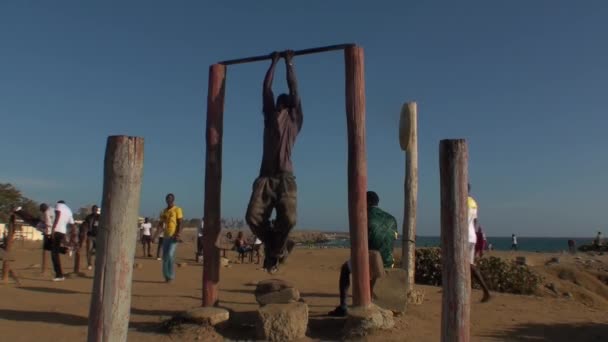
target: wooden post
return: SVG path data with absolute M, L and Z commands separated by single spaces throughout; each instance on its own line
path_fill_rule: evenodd
M 12 257 L 11 251 L 12 249 L 12 245 L 14 240 L 14 236 L 16 228 L 16 224 L 15 222 L 16 218 L 14 214 L 9 216 L 9 221 L 7 225 L 8 234 L 6 234 L 5 247 L 5 254 L 4 259 L 2 265 L 2 278 L 4 283 L 7 284 L 9 280 L 9 276 L 11 272 L 10 267 L 10 260 Z
M 402 267 L 407 271 L 406 286 L 406 291 L 410 291 L 414 288 L 415 282 L 415 251 L 417 203 L 418 183 L 417 115 L 417 106 L 416 102 L 410 102 L 403 105 L 400 118 L 400 130 L 399 135 L 401 148 L 406 152 L 405 171 L 404 198 L 404 212 L 402 242 Z
M 86 238 L 87 240 L 86 232 L 80 232 L 80 230 L 79 229 L 78 239 L 78 243 L 75 247 L 76 249 L 74 255 L 74 269 L 73 271 L 75 275 L 79 275 L 80 274 L 81 254 L 82 246 L 86 244 Z
M 107 141 L 104 165 L 104 178 L 102 204 L 100 223 L 103 228 L 98 235 L 95 271 L 89 316 L 88 335 L 87 342 L 116 342 L 127 341 L 127 335 L 130 315 L 132 274 L 136 242 L 135 228 L 138 222 L 144 150 L 143 137 L 110 136 Z
M 463 138 L 458 140 L 441 140 L 440 145 L 440 175 L 441 197 L 441 236 L 442 262 L 442 284 L 443 288 L 442 309 L 442 323 L 441 342 L 467 342 L 470 338 L 470 298 L 471 288 L 470 267 L 468 243 L 467 211 L 468 157 L 467 143 Z
M 221 189 L 222 167 L 222 145 L 224 100 L 225 88 L 226 66 L 219 64 L 210 65 L 209 73 L 206 128 L 206 153 L 204 203 L 204 216 L 205 222 L 203 234 L 203 265 L 202 290 L 203 306 L 214 306 L 218 304 L 218 293 L 217 286 L 219 282 L 220 264 L 220 252 L 215 243 L 221 231 Z
M 349 228 L 351 244 L 351 253 L 353 293 L 353 306 L 367 306 L 371 304 L 369 258 L 367 231 L 367 174 L 365 136 L 365 101 L 364 66 L 364 49 L 355 45 L 345 48 L 346 101 L 347 132 L 348 138 L 348 189 L 349 211 Z
M 43 275 L 47 273 L 46 271 L 47 269 L 47 259 L 48 251 L 45 250 L 43 245 L 42 251 L 41 270 L 41 272 Z M 44 240 L 44 237 L 43 238 Z

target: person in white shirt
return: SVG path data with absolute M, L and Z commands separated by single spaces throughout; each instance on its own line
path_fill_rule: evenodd
M 518 244 L 516 235 L 514 234 L 512 234 L 512 243 L 511 250 L 513 250 L 517 251 L 517 244 Z
M 142 247 L 143 247 L 143 257 L 152 257 L 151 250 L 152 235 L 151 232 L 152 228 L 152 224 L 150 223 L 148 218 L 146 217 L 140 227 Z M 146 251 L 146 246 L 147 248 L 147 254 Z
M 58 201 L 55 208 L 55 216 L 51 231 L 52 248 L 51 252 L 52 260 L 56 276 L 52 281 L 61 281 L 65 280 L 61 266 L 60 254 L 62 249 L 62 243 L 68 231 L 68 226 L 73 226 L 74 224 L 73 214 L 70 208 L 66 205 L 64 201 Z
M 140 235 L 141 241 L 143 245 L 144 257 L 152 257 L 151 251 L 152 235 L 152 223 L 150 222 L 148 217 L 146 217 L 140 227 Z M 147 248 L 147 254 L 146 251 L 146 246 Z
M 478 207 L 476 202 L 470 194 L 467 199 L 468 215 L 468 230 L 469 252 L 471 274 L 474 279 L 478 281 L 482 288 L 484 293 L 484 295 L 481 301 L 486 302 L 490 299 L 490 295 L 489 290 L 480 272 L 475 266 L 475 247 L 477 240 L 477 236 L 475 226 L 475 222 L 478 216 Z M 469 183 L 468 188 L 469 194 L 471 189 L 470 185 Z

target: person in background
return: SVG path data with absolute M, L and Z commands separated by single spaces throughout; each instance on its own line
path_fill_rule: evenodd
M 259 264 L 260 262 L 260 251 L 263 243 L 262 242 L 257 236 L 253 235 L 254 240 L 253 244 L 253 248 L 251 261 L 255 253 L 256 258 L 257 256 L 257 260 L 256 264 Z
M 152 235 L 151 237 L 152 224 L 149 222 L 149 218 L 146 217 L 140 227 L 142 247 L 143 249 L 143 257 L 152 257 L 151 250 Z M 147 249 L 147 254 L 146 252 Z
M 180 239 L 180 235 L 183 217 L 182 209 L 174 204 L 175 200 L 175 196 L 172 194 L 168 194 L 165 198 L 167 206 L 163 211 L 161 216 L 160 221 L 164 228 L 164 235 L 162 249 L 163 254 L 162 257 L 162 272 L 166 282 L 169 283 L 175 279 L 175 257 L 177 244 Z
M 474 222 L 474 226 L 475 224 L 478 228 L 477 229 L 476 236 L 475 253 L 475 257 L 479 257 L 479 258 L 483 257 L 483 253 L 485 245 L 485 235 L 482 230 L 482 228 L 479 224 L 478 226 L 478 222 L 475 218 Z
M 198 262 L 202 262 L 203 254 L 203 241 L 204 222 L 204 218 L 202 218 L 201 221 L 199 228 L 198 226 L 197 241 L 197 249 L 196 253 L 195 258 Z
M 512 241 L 511 250 L 515 250 L 516 252 L 518 249 L 518 245 L 517 238 L 515 234 L 512 234 Z
M 237 235 L 237 237 L 234 241 L 234 248 L 238 254 L 239 259 L 243 262 L 244 262 L 244 258 L 246 253 L 250 252 L 253 249 L 245 241 L 243 232 L 239 231 Z
M 54 208 L 50 207 L 46 203 L 42 203 L 39 208 L 41 212 L 41 221 L 42 225 L 41 226 L 43 234 L 43 253 L 45 253 L 52 250 L 52 245 L 51 232 L 54 221 Z
M 47 251 L 52 251 L 52 243 L 51 232 L 54 221 L 54 208 L 48 206 L 46 203 L 42 203 L 39 207 L 40 213 L 40 218 L 37 218 L 31 215 L 22 209 L 22 207 L 18 207 L 13 210 L 14 214 L 30 225 L 33 226 L 43 234 L 43 243 L 42 247 L 43 251 L 43 261 L 45 258 Z M 67 254 L 69 249 L 63 246 L 59 249 L 61 254 Z
M 597 234 L 596 239 L 594 241 L 594 245 L 599 246 L 601 246 L 603 244 L 602 237 L 602 233 L 598 231 Z
M 569 239 L 567 242 L 568 244 L 569 252 L 572 254 L 576 254 L 576 243 L 573 239 Z
M 62 243 L 67 233 L 69 225 L 73 229 L 74 222 L 72 210 L 62 200 L 57 202 L 55 209 L 55 216 L 51 231 L 52 247 L 51 255 L 55 273 L 55 278 L 52 280 L 56 282 L 65 280 L 62 270 L 60 256 L 62 248 Z
M 394 242 L 398 238 L 397 221 L 393 216 L 378 207 L 379 201 L 378 195 L 372 191 L 368 191 L 367 196 L 368 224 L 367 223 L 368 236 L 370 283 L 370 288 L 373 298 L 373 291 L 376 280 L 384 274 L 386 268 L 392 268 L 394 264 L 393 254 Z M 339 281 L 340 305 L 327 314 L 330 316 L 339 317 L 343 317 L 347 315 L 347 308 L 346 299 L 350 283 L 350 275 L 352 271 L 351 259 L 341 266 Z
M 475 222 L 478 217 L 478 207 L 477 203 L 474 198 L 470 195 L 471 187 L 469 183 L 468 188 L 469 194 L 467 200 L 468 215 L 469 243 L 469 248 L 470 266 L 472 278 L 476 280 L 480 284 L 482 288 L 484 293 L 483 297 L 481 301 L 485 302 L 489 301 L 491 297 L 489 290 L 481 273 L 477 268 L 475 264 L 475 249 L 477 241 L 477 235 L 475 229 Z
M 87 265 L 88 263 L 87 269 L 91 271 L 93 267 L 92 260 L 93 256 L 96 251 L 96 241 L 97 235 L 99 231 L 100 217 L 100 210 L 97 205 L 93 205 L 91 209 L 91 214 L 87 215 L 83 223 L 83 227 L 85 228 L 86 232 L 86 245 Z

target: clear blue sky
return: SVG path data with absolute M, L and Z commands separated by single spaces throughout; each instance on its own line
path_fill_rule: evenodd
M 608 3 L 601 1 L 477 1 L 459 2 L 401 1 L 391 5 L 361 1 L 260 2 L 256 1 L 95 1 L 0 1 L 0 116 L 2 120 L 0 181 L 13 183 L 39 202 L 64 199 L 73 207 L 101 201 L 102 165 L 107 135 L 122 134 L 145 137 L 145 161 L 141 208 L 144 215 L 156 215 L 162 207 L 165 193 L 174 192 L 187 217 L 203 216 L 204 138 L 208 66 L 216 61 L 283 50 L 353 42 L 365 48 L 366 66 L 368 186 L 379 193 L 382 206 L 402 221 L 403 207 L 404 156 L 397 139 L 399 110 L 404 101 L 416 100 L 419 105 L 419 235 L 439 235 L 438 143 L 443 138 L 466 138 L 469 144 L 471 184 L 480 206 L 480 220 L 489 235 L 590 236 L 606 225 L 608 147 L 606 104 L 608 73 Z M 338 52 L 296 58 L 305 119 L 293 156 L 299 188 L 299 228 L 347 230 L 346 138 L 343 55 Z M 224 142 L 223 217 L 243 218 L 262 152 L 261 82 L 268 64 L 263 62 L 229 67 L 227 81 Z M 275 79 L 275 93 L 286 88 L 282 66 Z

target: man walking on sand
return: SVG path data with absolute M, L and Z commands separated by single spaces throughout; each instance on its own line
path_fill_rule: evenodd
M 372 191 L 367 191 L 368 220 L 368 237 L 370 280 L 370 290 L 373 292 L 374 285 L 377 279 L 383 275 L 385 268 L 392 268 L 394 264 L 393 254 L 394 242 L 398 238 L 397 221 L 393 216 L 378 207 L 379 201 L 378 195 Z M 339 281 L 340 305 L 328 314 L 335 317 L 341 317 L 346 316 L 347 312 L 346 298 L 350 285 L 350 276 L 352 268 L 351 260 L 349 260 L 341 266 Z
M 517 238 L 515 234 L 512 234 L 512 243 L 511 250 L 513 250 L 517 251 L 518 249 L 518 245 Z
M 468 225 L 469 247 L 469 253 L 471 274 L 473 279 L 477 280 L 483 289 L 484 295 L 481 301 L 486 302 L 490 300 L 490 295 L 489 290 L 481 274 L 475 265 L 475 248 L 477 240 L 477 236 L 475 228 L 475 223 L 477 219 L 478 215 L 478 206 L 475 200 L 470 194 L 471 188 L 469 183 L 468 188 L 469 195 L 467 199 L 468 215 Z
M 87 265 L 88 263 L 87 269 L 92 270 L 93 266 L 92 261 L 93 255 L 96 250 L 96 238 L 99 232 L 100 216 L 100 210 L 97 205 L 93 205 L 91 209 L 91 214 L 87 215 L 84 221 L 83 225 L 86 230 L 86 245 Z
M 175 279 L 175 257 L 177 245 L 180 238 L 180 233 L 183 217 L 182 209 L 174 204 L 175 200 L 175 196 L 172 194 L 167 194 L 166 199 L 167 207 L 163 211 L 160 218 L 160 222 L 164 227 L 164 235 L 162 249 L 162 271 L 166 282 L 169 283 Z
M 152 224 L 150 223 L 148 218 L 146 217 L 140 227 L 141 234 L 140 239 L 142 244 L 143 252 L 143 257 L 152 257 L 151 250 L 151 243 L 152 239 L 151 234 Z
M 289 253 L 287 243 L 290 232 L 296 224 L 297 188 L 291 158 L 292 149 L 295 144 L 296 138 L 302 127 L 303 116 L 293 63 L 294 51 L 287 51 L 282 54 L 285 60 L 289 94 L 280 94 L 275 101 L 272 86 L 275 67 L 281 56 L 278 52 L 271 53 L 272 62 L 266 74 L 263 85 L 263 103 L 264 123 L 263 154 L 259 177 L 254 181 L 252 193 L 246 215 L 246 220 L 251 230 L 263 243 L 265 250 L 264 268 L 271 274 L 277 272 L 279 263 L 283 262 Z M 274 208 L 276 212 L 276 224 L 271 227 L 269 219 Z
M 73 226 L 75 222 L 74 221 L 71 209 L 62 200 L 57 202 L 55 209 L 55 216 L 53 225 L 51 230 L 52 248 L 51 255 L 55 273 L 55 277 L 52 281 L 64 281 L 65 279 L 62 270 L 60 256 L 62 249 L 62 243 L 65 238 L 68 228 L 68 226 Z

